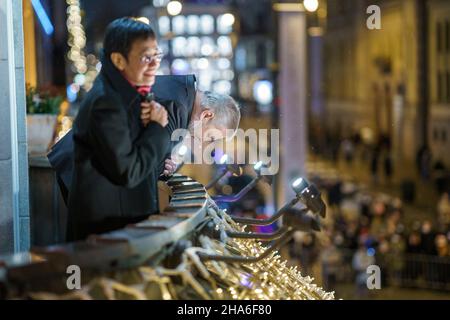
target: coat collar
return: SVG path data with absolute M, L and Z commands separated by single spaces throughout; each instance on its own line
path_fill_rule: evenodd
M 103 51 L 101 60 L 102 64 L 101 72 L 111 83 L 114 88 L 123 99 L 126 104 L 129 105 L 133 103 L 140 96 L 136 89 L 128 82 L 120 72 L 114 65 L 109 57 L 106 57 Z

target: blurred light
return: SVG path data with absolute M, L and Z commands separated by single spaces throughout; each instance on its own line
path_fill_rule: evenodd
M 79 88 L 76 84 L 72 84 L 68 86 L 66 91 L 67 99 L 68 101 L 72 103 L 73 102 L 77 99 L 77 95 L 79 90 Z
M 230 37 L 226 36 L 220 36 L 217 40 L 217 42 L 220 54 L 227 56 L 232 54 L 232 46 Z
M 236 49 L 235 60 L 235 65 L 236 69 L 242 71 L 246 69 L 247 65 L 247 54 L 246 49 L 242 47 L 238 47 L 237 51 Z
M 209 66 L 209 60 L 205 58 L 202 58 L 198 59 L 197 65 L 198 69 L 207 69 Z
M 189 37 L 187 40 L 187 44 L 185 50 L 185 54 L 188 56 L 199 56 L 200 54 L 201 45 L 201 41 L 199 37 Z
M 212 15 L 202 15 L 200 18 L 200 28 L 202 33 L 205 34 L 210 34 L 214 32 L 214 19 Z
M 47 35 L 52 35 L 54 31 L 54 28 L 47 14 L 40 1 L 41 0 L 32 0 L 31 2 L 33 7 L 44 30 Z
M 175 16 L 181 13 L 182 9 L 182 5 L 181 2 L 177 1 L 170 1 L 167 5 L 167 10 L 170 15 Z
M 310 12 L 314 12 L 318 9 L 319 5 L 319 4 L 318 0 L 304 0 L 303 3 L 304 6 L 306 10 Z
M 189 72 L 189 64 L 186 60 L 182 59 L 175 59 L 172 63 L 172 72 L 175 74 L 185 74 Z
M 100 72 L 102 67 L 102 63 L 100 62 L 98 62 L 95 67 L 98 73 L 99 72 Z
M 201 54 L 205 56 L 211 56 L 214 51 L 214 49 L 212 45 L 208 43 L 206 43 L 201 46 Z
M 194 15 L 191 15 L 187 17 L 187 32 L 190 34 L 196 34 L 198 33 L 199 25 L 199 17 Z
M 177 37 L 172 40 L 173 49 L 173 55 L 176 56 L 185 56 L 186 54 L 187 41 L 186 38 L 182 37 Z
M 227 26 L 232 26 L 234 24 L 235 20 L 235 19 L 234 15 L 230 13 L 227 13 L 222 16 L 222 23 Z
M 153 0 L 153 6 L 156 7 L 162 7 L 166 6 L 169 1 L 167 0 Z
M 85 82 L 86 78 L 85 75 L 81 74 L 77 74 L 74 78 L 74 83 L 75 83 L 80 86 L 83 86 Z
M 259 80 L 261 81 L 256 81 L 253 87 L 253 94 L 255 101 L 262 105 L 267 105 L 273 102 L 273 86 L 271 82 L 267 80 Z
M 221 155 L 223 156 L 221 157 L 219 162 L 221 163 L 219 164 L 224 164 L 226 163 L 228 159 L 228 155 L 227 154 L 223 154 L 225 155 Z
M 231 92 L 231 82 L 226 80 L 221 80 L 214 83 L 214 85 L 213 91 L 214 91 L 220 94 L 229 95 Z
M 150 20 L 146 17 L 140 17 L 136 18 L 136 20 L 146 24 L 149 25 L 150 25 Z
M 293 184 L 292 183 L 293 188 L 297 188 L 303 181 L 303 178 L 297 178 L 299 179 L 295 180 Z
M 375 255 L 376 251 L 374 248 L 368 248 L 367 251 L 367 255 L 371 257 L 373 257 Z
M 172 20 L 173 28 L 173 32 L 178 35 L 185 33 L 185 30 L 186 18 L 183 16 L 180 15 L 175 17 Z
M 234 72 L 231 70 L 226 70 L 222 72 L 222 78 L 225 80 L 232 81 L 234 78 Z
M 363 139 L 364 143 L 369 144 L 375 141 L 375 137 L 374 133 L 372 129 L 368 127 L 363 127 L 360 132 L 361 133 L 362 141 Z
M 198 59 L 192 59 L 190 63 L 191 67 L 193 70 L 197 70 L 198 68 Z
M 217 22 L 217 28 L 219 33 L 223 34 L 227 34 L 232 32 L 232 27 L 235 21 L 235 19 L 233 15 L 229 13 L 225 14 L 218 17 Z
M 170 18 L 166 16 L 161 16 L 158 20 L 159 33 L 162 35 L 164 35 L 170 32 Z
M 219 60 L 218 58 L 217 65 L 219 69 L 229 69 L 231 65 L 230 60 L 225 58 L 220 58 Z
M 303 6 L 299 3 L 275 3 L 274 5 L 273 3 L 273 8 L 275 11 L 282 12 L 304 12 L 304 6 Z
M 323 28 L 321 27 L 311 27 L 309 28 L 308 29 L 308 34 L 312 37 L 318 37 L 323 36 L 324 32 Z
M 202 91 L 212 90 L 211 89 L 212 77 L 210 69 L 203 69 L 198 72 L 199 77 L 198 78 L 198 89 Z M 199 63 L 197 64 L 199 64 L 201 59 L 198 59 Z
M 258 171 L 259 170 L 260 170 L 263 164 L 263 163 L 264 162 L 260 161 L 258 162 L 254 165 L 254 169 Z
M 212 78 L 214 81 L 223 80 L 223 78 L 222 78 L 220 70 L 212 69 L 211 72 Z
M 327 10 L 324 8 L 320 8 L 317 13 L 319 18 L 324 19 L 327 17 Z
M 183 145 L 179 148 L 178 153 L 178 155 L 182 156 L 186 155 L 186 154 L 188 150 L 188 148 L 184 145 Z

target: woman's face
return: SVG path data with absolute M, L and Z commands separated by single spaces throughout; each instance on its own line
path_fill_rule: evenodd
M 121 54 L 121 58 L 116 58 L 119 60 L 113 61 L 117 68 L 121 71 L 128 81 L 137 86 L 152 86 L 155 81 L 156 73 L 160 65 L 161 57 L 161 53 L 156 40 L 157 39 L 149 38 L 145 40 L 137 40 L 133 42 L 131 49 L 126 60 Z

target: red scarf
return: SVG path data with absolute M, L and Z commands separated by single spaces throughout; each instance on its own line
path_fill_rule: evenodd
M 146 85 L 138 86 L 137 86 L 128 79 L 126 77 L 124 73 L 122 73 L 122 74 L 126 80 L 130 83 L 130 85 L 134 87 L 140 95 L 145 96 L 149 93 L 151 92 L 151 86 Z
M 150 93 L 151 89 L 151 86 L 135 86 L 135 87 L 137 91 L 140 95 L 145 96 L 149 93 Z

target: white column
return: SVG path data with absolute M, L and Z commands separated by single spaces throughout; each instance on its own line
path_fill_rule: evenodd
M 284 203 L 295 195 L 290 186 L 297 176 L 305 176 L 305 165 L 307 149 L 306 77 L 306 15 L 299 4 L 296 9 L 291 7 L 287 10 L 280 9 L 279 18 L 279 60 L 280 64 L 279 85 L 279 91 L 281 102 L 280 110 L 281 162 L 282 179 L 281 183 L 284 193 L 279 203 Z
M 0 0 L 0 7 L 0 254 L 23 251 L 28 249 L 30 244 L 30 224 L 28 194 L 28 170 L 26 128 L 26 113 L 24 67 L 22 17 L 22 0 Z

